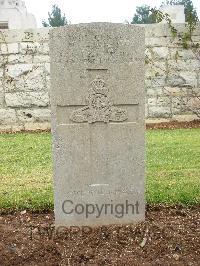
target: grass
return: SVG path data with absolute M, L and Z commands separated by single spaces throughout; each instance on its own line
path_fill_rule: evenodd
M 1 182 L 0 191 L 0 211 L 25 209 L 40 210 L 53 208 L 52 168 L 51 149 L 51 137 L 50 133 L 19 133 L 17 134 L 4 134 L 0 135 L 0 178 Z M 148 203 L 183 204 L 193 204 L 200 203 L 200 129 L 179 129 L 177 130 L 151 130 L 147 131 L 147 199 Z

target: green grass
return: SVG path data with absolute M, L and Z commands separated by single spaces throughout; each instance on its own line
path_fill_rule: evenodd
M 0 191 L 0 211 L 10 210 L 25 209 L 40 210 L 53 208 L 52 168 L 51 149 L 51 137 L 50 133 L 24 133 L 22 134 L 4 134 L 0 135 L 0 178 L 1 182 Z M 200 129 L 180 129 L 178 130 L 153 130 L 147 131 L 147 199 L 148 203 L 185 204 L 194 204 L 200 202 Z

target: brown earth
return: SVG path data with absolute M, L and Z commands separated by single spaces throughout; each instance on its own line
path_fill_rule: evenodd
M 193 120 L 195 121 L 187 122 L 176 122 L 178 121 L 171 122 L 153 123 L 147 123 L 146 125 L 146 129 L 173 129 L 190 128 L 200 128 L 200 120 Z M 0 134 L 6 134 L 4 133 L 10 134 L 22 132 L 20 133 L 35 133 L 46 132 L 50 132 L 50 130 L 48 129 L 46 130 L 38 130 L 30 131 L 32 130 L 27 131 L 23 130 L 19 131 L 0 131 Z
M 200 205 L 191 207 L 176 206 L 172 207 L 162 206 L 158 206 L 147 207 L 146 221 L 135 226 L 131 225 L 101 227 L 92 229 L 88 228 L 68 228 L 63 232 L 55 231 L 53 224 L 54 222 L 54 217 L 52 212 L 42 213 L 19 212 L 11 214 L 2 214 L 0 217 L 0 266 L 14 265 L 76 265 L 135 265 L 200 265 Z
M 189 128 L 200 128 L 200 120 L 193 120 L 195 121 L 187 122 L 175 122 L 177 121 L 171 122 L 167 122 L 151 124 L 146 124 L 146 128 L 149 129 L 172 129 Z

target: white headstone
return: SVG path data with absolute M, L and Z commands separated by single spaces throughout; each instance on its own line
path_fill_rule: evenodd
M 144 81 L 144 53 L 145 39 L 144 28 L 138 26 L 107 23 L 92 23 L 90 24 L 71 25 L 51 30 L 50 37 L 51 72 L 51 89 L 52 123 L 54 164 L 55 206 L 55 218 L 56 226 L 86 225 L 88 226 L 114 224 L 130 223 L 144 220 L 145 212 L 145 189 L 144 185 L 145 167 L 145 104 Z

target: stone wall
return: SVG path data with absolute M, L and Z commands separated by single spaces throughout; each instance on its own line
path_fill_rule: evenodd
M 9 131 L 46 129 L 50 128 L 50 106 L 49 94 L 50 80 L 49 47 L 48 43 L 49 39 L 49 29 L 45 28 L 36 30 L 20 30 L 0 31 L 0 131 Z M 179 38 L 173 38 L 171 33 L 167 25 L 159 24 L 145 26 L 146 30 L 146 89 L 147 93 L 146 102 L 146 114 L 147 122 L 179 121 L 185 121 L 197 119 L 200 114 L 200 55 L 190 49 L 184 49 L 180 43 Z M 195 43 L 200 43 L 200 26 L 194 33 L 193 39 Z M 183 31 L 184 25 L 175 25 L 179 31 Z
M 163 121 L 188 121 L 200 119 L 200 49 L 184 49 L 181 38 L 173 38 L 170 30 L 167 24 L 163 25 L 157 24 L 146 26 L 146 91 L 147 95 L 146 100 L 146 115 L 148 122 Z M 200 43 L 200 26 L 194 32 L 192 39 L 195 44 Z M 176 24 L 175 26 L 179 33 L 184 32 L 185 28 L 185 24 Z

